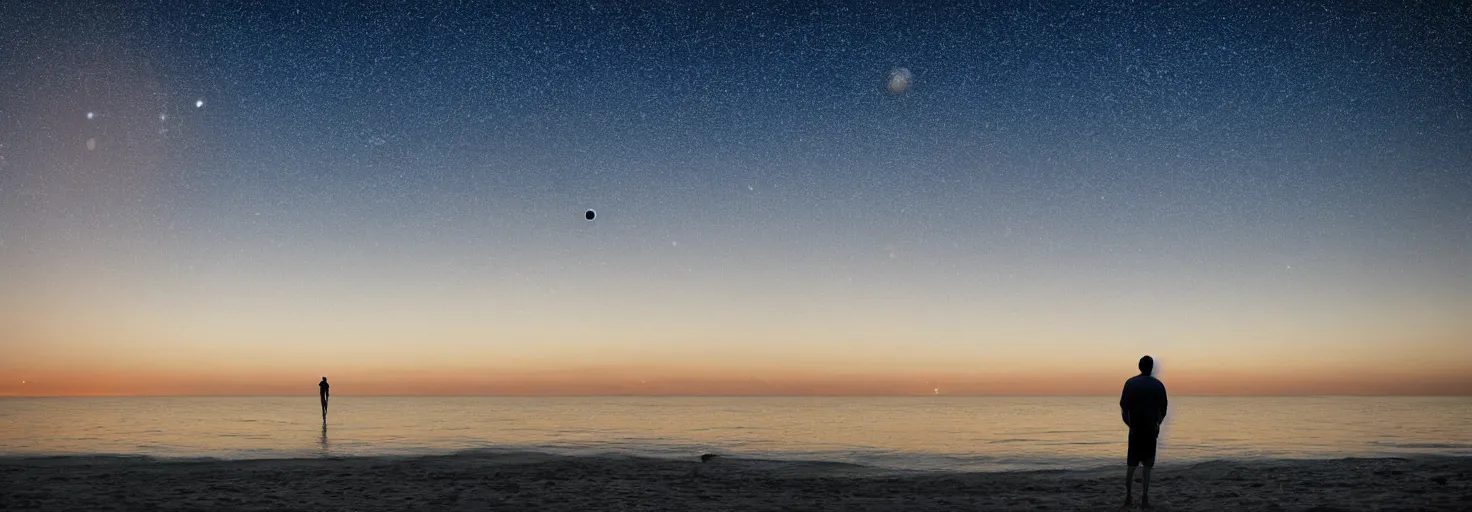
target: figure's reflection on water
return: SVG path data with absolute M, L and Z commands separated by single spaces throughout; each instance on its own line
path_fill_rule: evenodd
M 327 425 L 323 424 L 321 431 L 321 434 L 319 442 L 320 448 L 320 455 L 325 457 L 329 455 L 329 443 L 327 435 Z

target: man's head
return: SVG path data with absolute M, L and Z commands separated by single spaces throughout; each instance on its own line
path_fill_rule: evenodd
M 322 376 L 322 381 L 325 382 L 327 381 L 325 380 L 327 380 L 325 376 L 323 378 Z M 1142 364 L 1144 364 L 1143 362 Z
M 1138 366 L 1142 375 L 1149 375 L 1152 373 L 1154 364 L 1153 359 L 1151 356 L 1146 355 L 1139 360 Z

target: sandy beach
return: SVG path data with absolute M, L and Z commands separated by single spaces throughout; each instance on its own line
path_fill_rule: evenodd
M 132 457 L 7 458 L 0 461 L 0 510 L 818 510 L 1118 510 L 1123 469 L 986 473 L 932 473 L 898 472 L 845 464 L 748 460 L 717 457 L 709 462 L 610 456 L 573 457 L 528 453 L 520 454 L 479 454 L 402 458 L 367 457 L 359 458 L 172 462 Z M 1229 510 L 1472 510 L 1472 457 L 1428 457 L 1311 461 L 1214 462 L 1158 468 L 1151 487 L 1155 507 L 1162 511 Z

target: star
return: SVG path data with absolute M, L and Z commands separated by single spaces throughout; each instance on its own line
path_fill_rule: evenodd
M 204 100 L 200 99 L 197 99 L 195 103 L 196 108 L 202 108 L 204 104 Z

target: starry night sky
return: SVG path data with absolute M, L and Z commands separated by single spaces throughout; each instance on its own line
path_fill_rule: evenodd
M 961 392 L 1114 392 L 1141 353 L 1154 353 L 1188 392 L 1472 392 L 1472 98 L 1472 10 L 1464 3 L 1390 7 L 1375 3 L 1144 2 L 1108 7 L 1064 3 L 806 2 L 709 4 L 523 1 L 439 6 L 410 2 L 344 8 L 303 5 L 7 3 L 0 29 L 0 394 L 174 392 L 207 374 L 209 390 L 270 393 L 328 374 L 377 392 L 928 392 L 937 381 Z M 890 73 L 904 67 L 914 79 L 903 93 L 886 90 Z M 677 389 L 631 387 L 633 380 L 679 382 Z M 1044 386 L 1021 375 L 1067 375 Z

